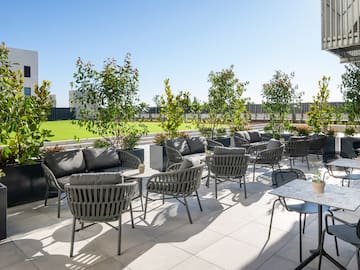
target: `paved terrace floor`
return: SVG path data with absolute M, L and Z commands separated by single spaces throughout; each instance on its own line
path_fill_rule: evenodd
M 252 182 L 251 166 L 249 167 L 247 179 L 248 183 L 248 199 L 244 200 L 244 194 L 237 183 L 225 183 L 219 186 L 219 200 L 215 199 L 213 182 L 208 189 L 203 183 L 200 189 L 200 196 L 204 211 L 200 212 L 195 199 L 190 199 L 190 209 L 195 224 L 189 224 L 185 208 L 174 200 L 167 200 L 163 206 L 160 201 L 150 202 L 148 216 L 144 221 L 139 202 L 135 202 L 135 218 L 136 228 L 132 230 L 129 215 L 125 214 L 123 226 L 122 255 L 116 256 L 117 232 L 104 224 L 99 224 L 76 234 L 75 257 L 69 258 L 70 237 L 72 220 L 66 204 L 62 204 L 62 218 L 56 219 L 56 200 L 52 198 L 48 207 L 44 207 L 42 201 L 8 209 L 8 239 L 0 243 L 0 270 L 30 269 L 52 269 L 125 269 L 130 270 L 151 269 L 194 269 L 198 270 L 235 269 L 293 269 L 298 263 L 298 247 L 299 243 L 298 230 L 298 214 L 288 212 L 280 207 L 276 208 L 271 239 L 266 243 L 271 208 L 274 196 L 267 194 L 270 189 L 269 176 L 258 177 L 256 182 Z M 315 247 L 317 239 L 317 226 L 316 215 L 308 216 L 303 243 L 304 256 L 308 255 L 310 249 Z M 355 248 L 339 240 L 340 255 L 337 259 L 349 269 L 356 269 Z M 311 161 L 311 171 L 307 170 L 305 164 L 300 161 L 296 162 L 296 167 L 309 174 L 321 166 L 321 162 L 312 156 Z M 360 211 L 354 212 L 340 211 L 336 214 L 350 220 L 357 221 L 360 215 Z M 334 239 L 327 237 L 325 241 L 326 250 L 335 257 Z M 324 259 L 323 269 L 337 269 L 331 263 Z M 317 269 L 317 260 L 314 260 L 306 269 Z M 258 169 L 258 175 L 269 172 L 265 169 Z M 360 183 L 351 185 L 360 189 Z M 288 165 L 288 160 L 283 160 L 284 166 Z M 330 182 L 339 183 L 331 178 Z

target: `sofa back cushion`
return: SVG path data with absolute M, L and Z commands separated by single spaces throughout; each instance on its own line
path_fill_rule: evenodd
M 267 144 L 266 149 L 270 150 L 271 149 L 276 149 L 280 147 L 282 145 L 280 141 L 275 139 L 271 139 Z
M 116 167 L 121 165 L 121 164 L 118 153 L 117 152 L 114 148 L 92 148 L 88 149 L 83 150 L 86 162 L 86 166 L 88 171 L 94 171 L 112 167 Z
M 118 184 L 122 182 L 122 177 L 121 173 L 117 172 L 112 173 L 110 172 L 106 172 L 108 173 L 101 172 L 103 173 L 90 173 L 72 174 L 69 181 L 71 186 L 72 185 L 107 185 Z
M 260 132 L 256 130 L 251 130 L 247 131 L 249 135 L 250 139 L 250 143 L 257 142 L 261 141 L 262 140 Z
M 247 141 L 248 142 L 250 142 L 250 136 L 248 132 L 249 131 L 238 131 L 236 132 L 235 132 L 234 136 L 240 137 L 241 138 Z
M 186 139 L 184 138 L 178 138 L 174 139 L 171 139 L 167 141 L 167 145 L 171 147 L 176 149 L 177 150 L 182 154 L 180 155 L 186 155 L 191 154 L 189 146 Z
M 237 147 L 225 147 L 217 146 L 215 147 L 214 148 L 214 155 L 244 155 L 246 153 L 246 149 L 245 148 Z
M 186 139 L 189 147 L 190 149 L 191 154 L 200 153 L 204 153 L 205 151 L 205 146 L 207 143 L 205 137 L 197 136 L 193 137 L 190 137 Z
M 71 151 L 58 152 L 50 153 L 45 154 L 45 163 L 51 170 L 56 178 L 58 178 L 76 173 L 81 173 L 86 172 L 86 166 L 82 150 L 73 150 Z

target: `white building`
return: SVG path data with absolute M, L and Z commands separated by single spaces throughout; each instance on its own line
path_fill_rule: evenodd
M 333 53 L 339 56 L 341 63 L 347 63 L 351 62 L 360 64 L 360 16 L 360 0 L 321 0 L 322 20 L 322 49 Z
M 24 95 L 34 95 L 34 88 L 35 84 L 38 84 L 38 53 L 37 51 L 18 49 L 13 48 L 9 48 L 9 61 L 14 64 L 13 67 L 14 70 L 21 70 L 24 76 Z

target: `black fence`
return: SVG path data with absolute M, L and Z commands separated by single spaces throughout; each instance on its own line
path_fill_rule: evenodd
M 75 114 L 73 109 L 71 108 L 51 108 L 51 112 L 48 117 L 48 121 L 65 120 L 74 120 L 75 118 Z

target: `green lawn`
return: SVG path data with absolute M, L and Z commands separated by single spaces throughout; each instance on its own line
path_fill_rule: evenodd
M 67 140 L 72 140 L 75 138 L 81 138 L 79 139 L 100 137 L 85 130 L 85 128 L 80 128 L 79 126 L 72 124 L 71 120 L 63 120 L 61 121 L 48 121 L 42 123 L 42 128 L 51 130 L 54 136 L 48 139 L 52 141 Z M 159 122 L 144 122 L 147 126 L 150 133 L 156 133 L 163 132 Z M 192 130 L 196 129 L 195 125 L 191 124 L 182 124 L 179 130 Z

